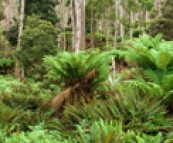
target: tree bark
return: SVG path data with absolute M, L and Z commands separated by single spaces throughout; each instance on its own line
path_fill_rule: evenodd
M 120 32 L 121 40 L 124 41 L 124 26 L 121 22 L 120 24 Z M 120 12 L 120 17 L 122 20 L 123 16 L 123 12 L 124 13 L 122 5 L 119 6 Z
M 19 25 L 19 29 L 18 34 L 19 32 L 18 37 L 17 48 L 21 46 L 21 37 L 23 30 L 24 22 L 23 24 L 24 18 L 24 14 L 25 4 L 25 0 L 21 0 L 20 12 Z M 21 77 L 21 75 L 20 71 L 21 73 L 20 68 L 20 62 L 17 58 L 17 60 L 15 64 L 15 71 L 14 72 L 16 73 L 14 73 L 16 77 L 20 79 L 20 80 L 24 78 L 25 77 Z M 24 76 L 24 68 L 22 68 L 22 76 Z
M 81 40 L 81 50 L 85 50 L 85 3 L 86 5 L 85 0 L 81 0 L 81 4 L 82 2 L 81 7 L 81 16 L 82 14 L 81 19 L 81 31 L 82 35 Z
M 74 1 L 75 5 L 75 15 L 76 19 L 75 32 L 75 51 L 84 50 L 85 48 L 85 1 L 83 0 L 76 0 Z
M 117 37 L 118 33 L 119 23 L 118 17 L 119 13 L 118 8 L 119 10 L 119 0 L 115 0 L 115 19 L 116 17 L 115 22 L 115 27 L 114 40 L 114 47 L 115 51 L 117 47 Z
M 10 0 L 6 0 L 5 2 L 5 6 L 4 11 L 5 18 L 2 23 L 3 23 L 3 26 L 7 32 L 13 23 L 13 13 L 12 6 Z M 7 43 L 6 41 L 5 48 L 5 52 L 8 53 L 10 52 L 10 49 L 8 44 Z
M 95 19 L 94 12 L 94 2 L 95 1 L 91 0 L 91 17 L 90 22 L 91 20 L 90 27 L 90 32 L 91 30 L 90 37 L 90 42 L 91 48 L 94 48 L 95 44 L 94 46 L 94 39 L 95 27 L 94 23 Z
M 134 15 L 132 11 L 130 11 L 130 21 L 131 25 L 130 30 L 130 38 L 132 41 L 133 37 L 133 29 L 134 19 L 133 15 Z
M 76 31 L 75 33 L 75 27 L 76 23 L 74 22 L 76 22 L 75 13 L 75 9 L 74 0 L 71 0 L 71 20 L 72 34 L 72 51 L 75 52 L 75 37 L 76 33 L 75 35 Z

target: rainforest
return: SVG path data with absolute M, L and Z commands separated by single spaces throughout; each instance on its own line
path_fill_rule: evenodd
M 173 43 L 173 0 L 0 0 L 0 143 L 173 143 Z

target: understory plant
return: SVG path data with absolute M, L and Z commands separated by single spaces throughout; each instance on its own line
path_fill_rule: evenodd
M 0 113 L 0 123 L 8 135 L 14 132 L 28 131 L 29 130 L 29 126 L 33 126 L 39 123 L 44 121 L 51 113 L 51 109 L 47 111 L 45 110 L 41 112 L 40 109 L 41 105 L 48 99 L 52 96 L 50 91 L 48 90 L 41 89 L 39 83 L 29 82 L 26 81 L 22 83 L 23 82 L 20 83 L 15 79 L 4 77 L 4 81 L 0 81 L 0 82 L 5 84 L 7 88 L 9 85 L 9 89 L 5 89 L 5 87 L 3 87 L 1 92 L 0 93 L 0 100 L 1 104 Z
M 142 86 L 146 83 L 150 85 L 152 84 L 152 87 L 157 87 L 157 91 L 161 91 L 162 96 L 167 102 L 166 104 L 170 105 L 172 101 L 172 92 L 173 88 L 172 86 L 173 66 L 172 61 L 173 63 L 173 42 L 171 41 L 165 41 L 162 37 L 161 35 L 158 35 L 154 38 L 146 34 L 145 34 L 136 39 L 135 37 L 135 39 L 131 41 L 127 41 L 123 50 L 121 51 L 117 51 L 118 55 L 126 61 L 131 69 L 129 69 L 129 77 L 130 83 L 135 83 L 130 85 L 138 84 L 138 87 Z M 156 96 L 161 95 L 157 92 L 153 91 L 153 93 Z
M 141 95 L 139 91 L 134 88 L 129 87 L 125 89 L 127 90 L 124 92 L 117 90 L 115 95 L 106 99 L 96 99 L 89 103 L 85 103 L 82 99 L 80 102 L 77 102 L 73 105 L 69 105 L 65 106 L 65 109 L 61 118 L 61 119 L 47 122 L 46 128 L 51 128 L 60 132 L 61 136 L 65 137 L 65 138 L 70 136 L 74 138 L 78 138 L 78 141 L 89 142 L 108 140 L 116 143 L 119 139 L 123 142 L 127 135 L 134 135 L 130 140 L 137 142 L 137 138 L 146 142 L 149 140 L 153 141 L 155 137 L 159 134 L 165 139 L 166 137 L 172 129 L 173 125 L 173 121 L 170 115 L 169 117 L 167 112 L 166 105 L 165 107 L 161 98 L 150 96 L 146 94 Z M 109 134 L 108 131 L 103 131 L 101 128 L 97 129 L 94 124 L 100 125 L 99 120 L 107 125 L 108 125 L 108 128 L 105 127 L 105 130 L 109 130 L 109 123 L 112 129 Z M 118 129 L 116 125 L 121 125 L 121 133 L 122 131 L 124 136 L 122 140 L 119 137 L 119 133 L 117 136 Z M 143 139 L 144 135 L 146 137 L 146 139 Z
M 90 102 L 93 99 L 95 92 L 99 90 L 100 86 L 102 89 L 103 87 L 104 82 L 108 79 L 108 75 L 110 68 L 109 64 L 111 61 L 112 56 L 114 52 L 114 51 L 105 52 L 93 51 L 78 51 L 80 52 L 72 53 L 66 52 L 60 53 L 56 56 L 48 56 L 44 58 L 45 62 L 49 67 L 48 78 L 53 79 L 55 83 L 61 85 L 64 90 L 60 93 L 54 98 L 53 102 L 54 110 L 58 115 L 61 110 L 63 105 L 66 104 L 73 104 L 80 100 L 82 97 L 86 102 Z

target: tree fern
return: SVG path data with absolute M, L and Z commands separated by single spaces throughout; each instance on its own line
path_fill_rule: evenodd
M 45 57 L 45 63 L 49 65 L 50 69 L 50 76 L 54 75 L 54 78 L 57 77 L 57 80 L 63 79 L 66 84 L 70 81 L 74 84 L 76 82 L 80 80 L 89 72 L 94 69 L 96 69 L 99 74 L 94 83 L 96 83 L 95 84 L 103 81 L 107 79 L 107 73 L 109 72 L 110 66 L 109 68 L 109 64 L 111 61 L 111 57 L 113 54 L 113 52 L 105 52 L 101 53 L 98 51 L 93 51 L 88 53 L 83 51 L 78 51 L 80 52 L 73 53 L 69 53 L 67 52 L 61 53 L 54 57 L 53 56 L 49 56 Z

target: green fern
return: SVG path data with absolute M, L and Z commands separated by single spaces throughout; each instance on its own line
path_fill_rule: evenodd
M 137 65 L 143 68 L 148 68 L 166 70 L 169 66 L 173 66 L 171 64 L 173 60 L 173 42 L 164 41 L 160 35 L 157 35 L 157 36 L 153 38 L 148 35 L 144 34 L 144 35 L 131 41 L 127 41 L 125 44 L 124 51 L 124 57 L 127 61 L 128 62 L 133 62 L 137 63 Z
M 65 86 L 70 86 L 67 84 L 71 83 L 71 85 L 79 81 L 89 72 L 94 69 L 96 69 L 97 72 L 99 72 L 99 76 L 94 80 L 93 85 L 97 85 L 102 82 L 106 80 L 107 80 L 108 74 L 110 68 L 109 64 L 111 61 L 111 57 L 113 56 L 113 52 L 104 52 L 100 53 L 99 51 L 90 51 L 89 53 L 82 51 L 78 51 L 80 52 L 73 53 L 69 53 L 67 52 L 61 53 L 54 57 L 53 56 L 49 56 L 45 57 L 45 63 L 49 65 L 50 69 L 48 75 L 48 77 L 53 78 L 56 80 L 58 80 L 61 82 L 65 82 Z
M 15 61 L 14 59 L 8 58 L 0 58 L 0 68 L 6 67 L 10 67 L 13 66 L 13 65 Z

